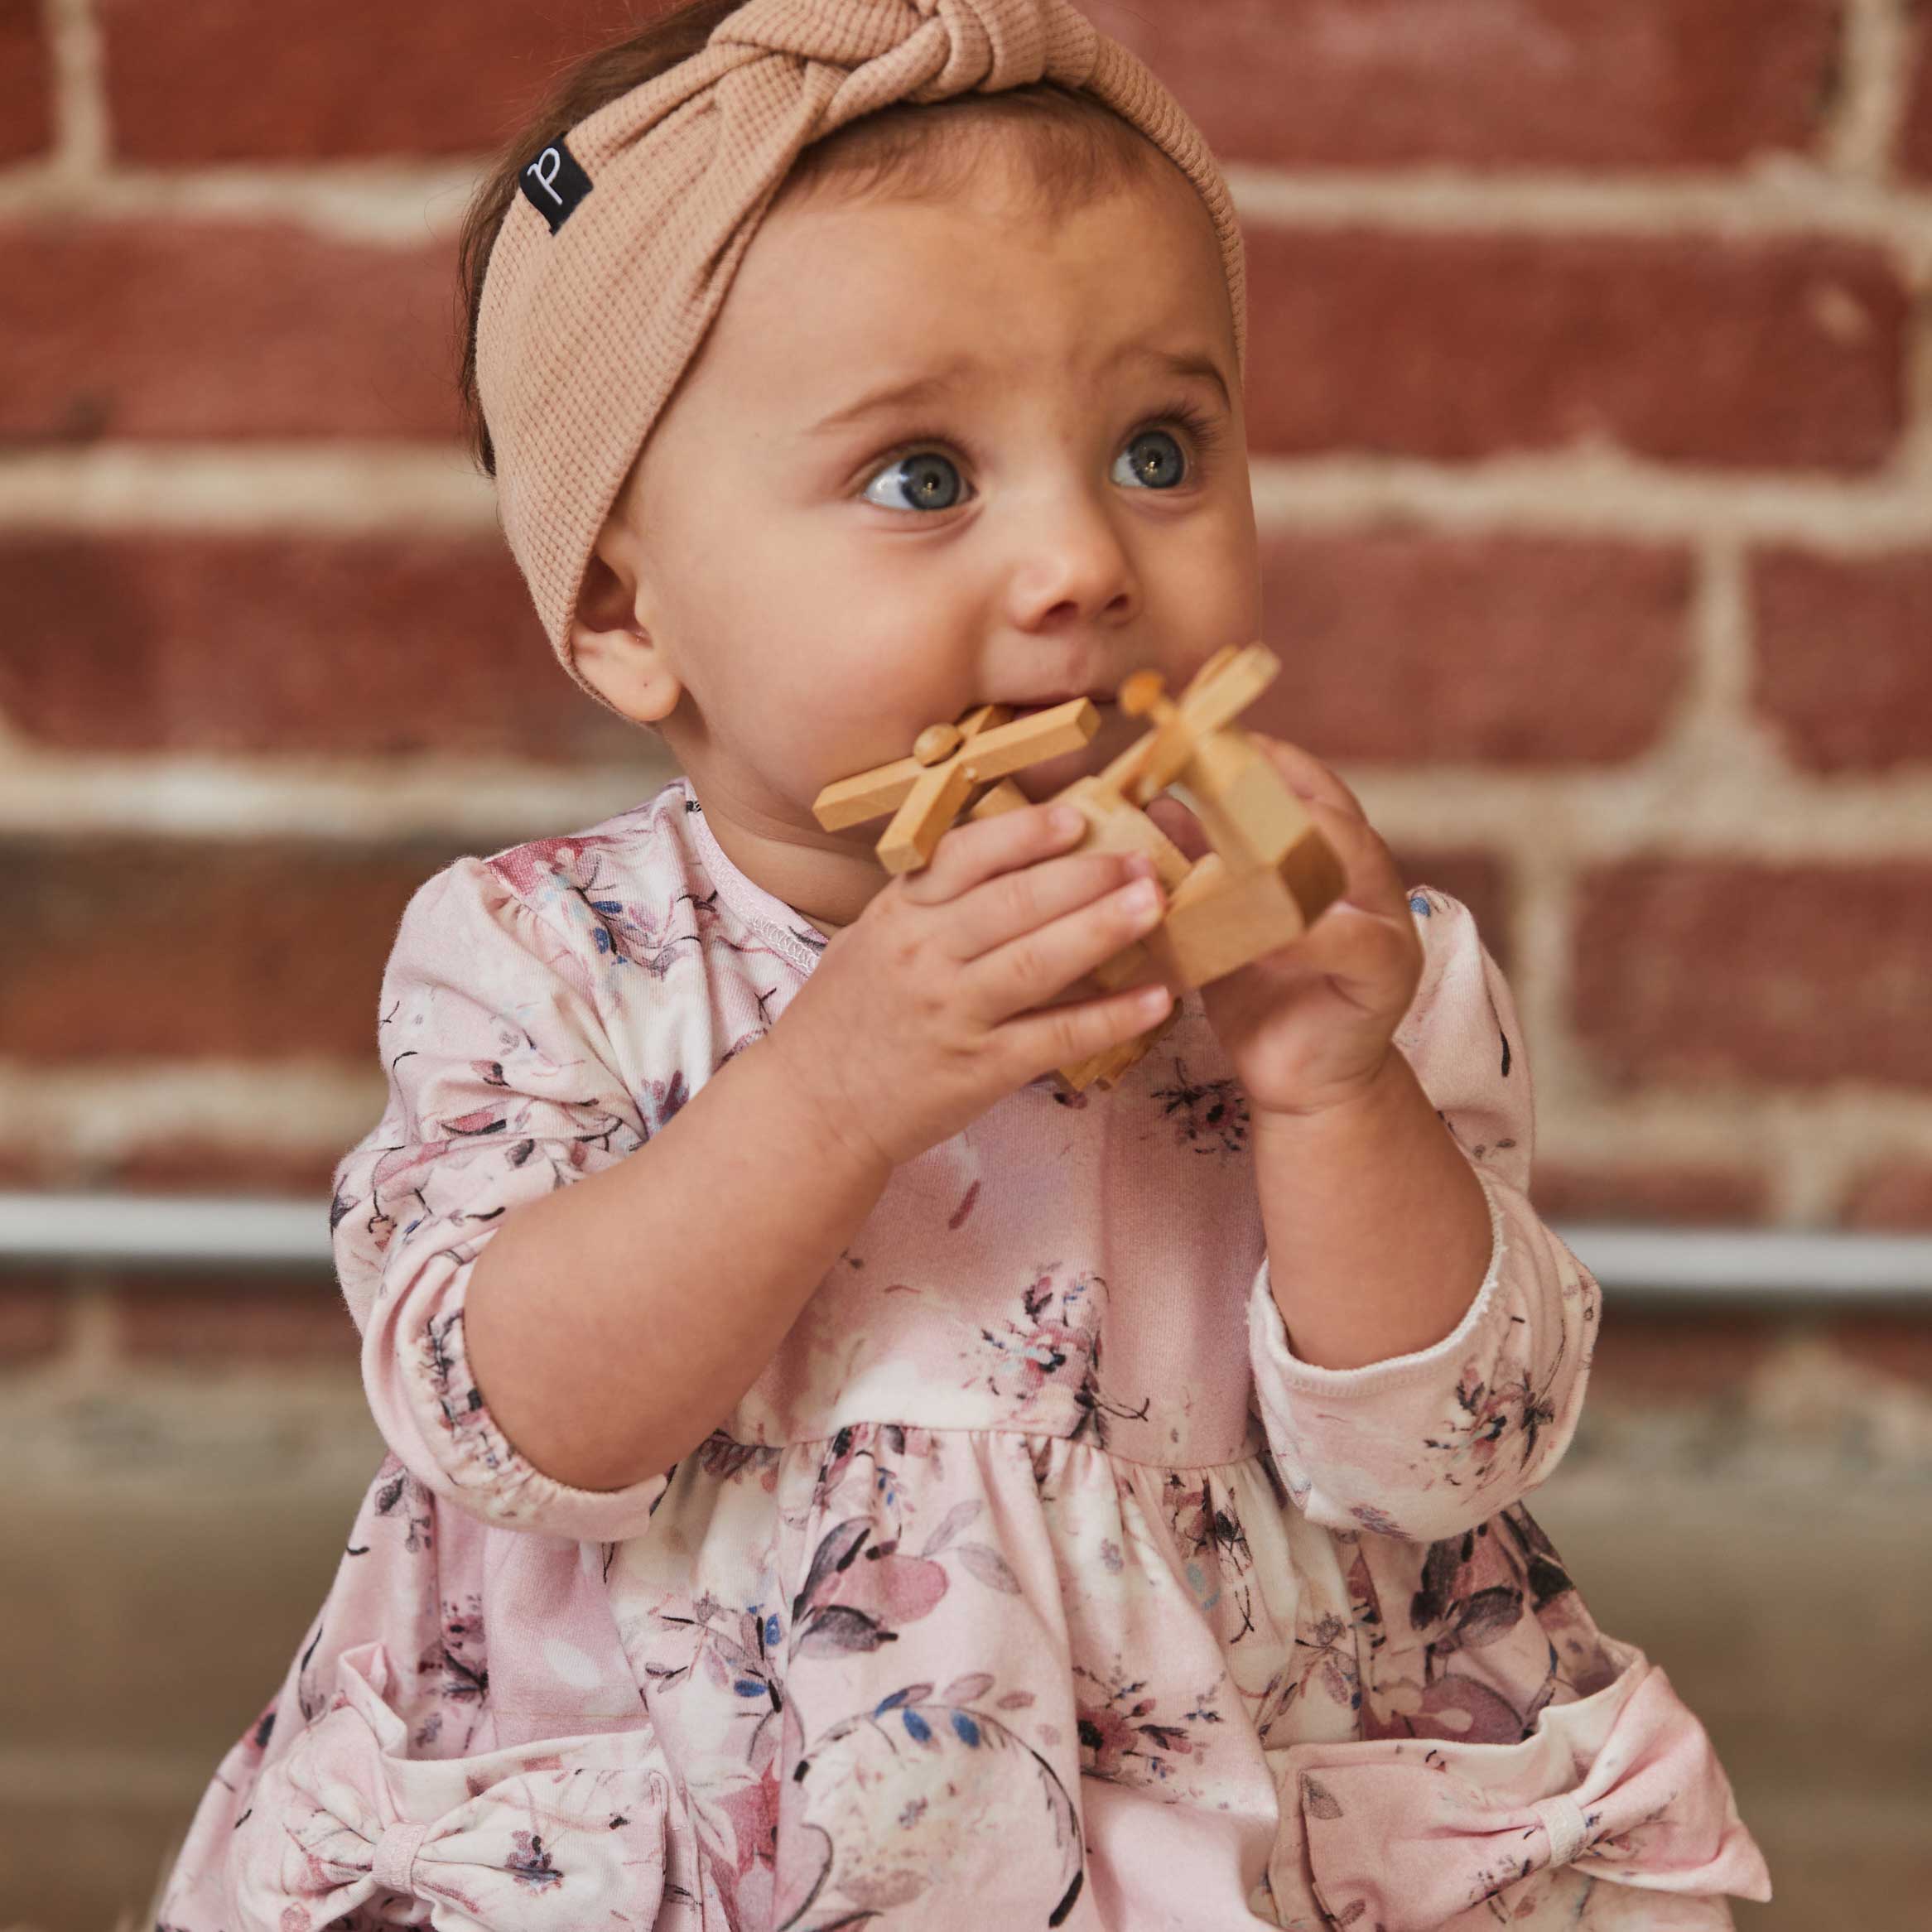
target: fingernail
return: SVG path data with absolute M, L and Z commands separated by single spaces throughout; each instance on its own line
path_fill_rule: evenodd
M 1051 831 L 1057 836 L 1066 836 L 1080 829 L 1085 821 L 1082 815 L 1075 808 L 1062 806 L 1053 807 L 1050 812 L 1049 824 Z

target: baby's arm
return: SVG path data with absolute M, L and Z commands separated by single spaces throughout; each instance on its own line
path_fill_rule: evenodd
M 1147 1022 L 1132 994 L 1027 1014 L 1104 959 L 1135 921 L 1106 889 L 1152 867 L 1118 854 L 1050 855 L 1072 836 L 1037 810 L 959 827 L 942 840 L 925 871 L 894 881 L 835 940 L 769 1034 L 726 1062 L 646 1146 L 616 1167 L 524 1208 L 494 1238 L 474 1270 L 467 1324 L 473 1368 L 505 1432 L 542 1467 L 575 1485 L 617 1488 L 668 1466 L 705 1439 L 758 1377 L 816 1287 L 879 1199 L 895 1165 L 945 1139 L 1067 1052 L 1075 1035 L 1114 1044 Z
M 1467 908 L 1447 895 L 1422 890 L 1411 897 L 1426 955 L 1422 979 L 1395 1039 L 1429 1111 L 1402 1091 L 1337 1128 L 1331 1141 L 1257 1145 L 1258 1178 L 1270 1250 L 1250 1301 L 1250 1350 L 1260 1410 L 1297 1502 L 1313 1521 L 1435 1540 L 1493 1516 L 1548 1477 L 1569 1441 L 1580 1412 L 1601 1297 L 1596 1284 L 1528 1202 L 1535 1118 L 1531 1082 L 1512 999 Z M 1299 1354 L 1271 1272 L 1294 1269 L 1289 1303 L 1315 1341 Z M 1473 1171 L 1483 1211 L 1472 1227 L 1467 1175 L 1443 1170 L 1445 1149 Z
M 591 1490 L 619 1489 L 674 1463 L 707 1436 L 763 1370 L 808 1298 L 879 1199 L 891 1169 L 880 1158 L 833 1132 L 767 1038 L 726 1061 L 644 1148 L 614 1166 L 518 1210 L 484 1250 L 470 1279 L 467 1320 L 471 1366 L 508 1437 L 558 1479 Z
M 1047 1069 L 1115 1046 L 1161 1017 L 1140 991 L 1053 1003 L 1159 915 L 1119 889 L 1145 861 L 1066 849 L 1085 829 L 1033 807 L 951 830 L 923 872 L 892 880 L 827 950 L 770 1031 L 712 1069 L 708 1029 L 691 1029 L 691 1065 L 653 1068 L 697 1090 L 670 1118 L 647 1122 L 605 1027 L 590 970 L 565 932 L 523 901 L 489 861 L 462 860 L 427 883 L 410 903 L 383 978 L 380 1036 L 392 1095 L 379 1128 L 338 1168 L 334 1226 L 344 1289 L 364 1329 L 364 1385 L 385 1440 L 418 1480 L 494 1524 L 590 1540 L 613 1540 L 642 1530 L 675 1462 L 718 1426 L 757 1376 L 899 1164 L 941 1141 Z M 626 1035 L 675 1037 L 684 1031 L 643 985 Z M 703 970 L 692 952 L 672 971 Z

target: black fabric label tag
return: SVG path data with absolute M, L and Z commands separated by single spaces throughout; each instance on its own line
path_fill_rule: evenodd
M 553 235 L 591 189 L 594 184 L 559 137 L 519 172 L 519 185 L 523 195 L 544 216 Z

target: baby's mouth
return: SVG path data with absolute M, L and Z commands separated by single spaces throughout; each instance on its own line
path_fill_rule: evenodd
M 1089 697 L 1099 715 L 1099 728 L 1086 744 L 1025 767 L 1011 774 L 1029 802 L 1040 802 L 1085 778 L 1099 773 L 1131 742 L 1144 722 L 1122 711 L 1113 697 Z M 1016 718 L 1070 701 L 1061 697 L 1014 714 Z

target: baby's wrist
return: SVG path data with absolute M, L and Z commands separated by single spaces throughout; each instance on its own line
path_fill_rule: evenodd
M 1373 1067 L 1293 1106 L 1251 1104 L 1255 1129 L 1287 1133 L 1332 1126 L 1337 1122 L 1369 1115 L 1391 1101 L 1409 1065 L 1392 1042 Z
M 797 1026 L 788 1028 L 782 1020 L 759 1044 L 776 1099 L 801 1121 L 813 1148 L 830 1155 L 841 1172 L 859 1185 L 884 1186 L 897 1163 L 893 1155 L 865 1125 L 865 1110 L 855 1105 L 839 1077 L 831 1057 L 818 1053 Z

